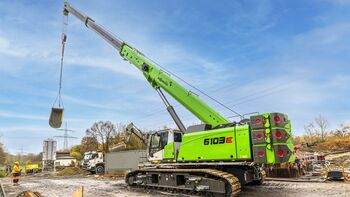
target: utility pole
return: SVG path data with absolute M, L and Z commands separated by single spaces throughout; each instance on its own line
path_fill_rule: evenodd
M 23 161 L 22 160 L 22 156 L 25 154 L 27 154 L 27 152 L 24 152 L 23 144 L 22 143 L 20 149 L 16 149 L 20 151 L 19 153 L 18 151 L 18 160 L 21 164 Z
M 19 150 L 21 150 L 20 154 L 23 155 L 24 154 L 23 145 L 21 145 L 21 149 Z
M 67 133 L 70 132 L 76 132 L 73 130 L 69 130 L 67 126 L 67 121 L 65 124 L 65 128 L 63 129 L 57 129 L 55 130 L 64 131 L 64 135 L 62 136 L 53 136 L 56 138 L 63 138 L 64 140 L 63 144 L 63 148 L 64 150 L 68 150 L 68 139 L 77 139 L 77 137 L 71 136 Z

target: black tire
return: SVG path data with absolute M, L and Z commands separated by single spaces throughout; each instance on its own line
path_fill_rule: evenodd
M 101 166 L 97 166 L 96 169 L 96 174 L 100 175 L 104 174 L 104 166 L 100 165 Z

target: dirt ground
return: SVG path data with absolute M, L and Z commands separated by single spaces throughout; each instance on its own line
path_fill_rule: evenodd
M 23 191 L 36 191 L 47 197 L 53 197 L 54 194 L 60 197 L 68 197 L 81 186 L 84 186 L 84 197 L 127 197 L 131 196 L 140 197 L 158 197 L 175 196 L 188 197 L 191 195 L 168 193 L 161 191 L 145 191 L 142 189 L 129 189 L 125 184 L 122 178 L 113 179 L 107 178 L 96 178 L 92 176 L 58 177 L 54 177 L 47 175 L 38 174 L 34 176 L 24 176 L 20 181 L 20 186 L 12 186 L 11 178 L 4 178 L 0 180 L 4 187 L 6 193 L 8 197 L 15 197 L 19 193 Z M 350 197 L 350 183 L 338 182 L 325 182 L 319 183 L 311 182 L 287 182 L 267 181 L 261 186 L 244 186 L 240 196 L 245 197 L 263 196 L 276 197 L 285 196 L 296 197 L 300 196 L 307 197 L 318 197 L 322 196 L 343 197 Z

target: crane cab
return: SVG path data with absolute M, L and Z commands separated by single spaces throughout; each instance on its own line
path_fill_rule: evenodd
M 169 129 L 165 130 L 164 130 L 153 132 L 150 136 L 148 142 L 148 157 L 149 161 L 156 163 L 165 162 L 174 162 L 176 161 L 179 150 L 182 140 L 182 134 L 180 131 Z

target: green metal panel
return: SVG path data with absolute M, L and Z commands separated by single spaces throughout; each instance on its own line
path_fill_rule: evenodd
M 295 162 L 296 156 L 294 152 L 294 144 L 292 143 L 288 143 L 287 145 L 290 151 L 292 151 L 292 154 L 289 159 L 288 162 L 293 163 Z
M 178 161 L 187 161 L 210 160 L 231 160 L 233 161 L 239 159 L 237 156 L 236 146 L 235 129 L 233 126 L 228 128 L 216 129 L 214 130 L 184 134 L 178 157 Z M 240 132 L 240 145 L 244 151 L 240 152 L 242 157 L 243 155 L 247 159 L 251 159 L 249 154 L 246 152 L 250 152 L 249 134 L 247 139 L 243 133 L 245 132 L 249 132 L 249 130 L 243 131 L 249 128 L 247 126 L 243 126 L 243 128 L 237 128 Z
M 266 155 L 267 159 L 266 163 L 269 164 L 274 164 L 275 162 L 275 157 L 270 133 L 271 133 L 271 129 L 270 118 L 269 120 L 270 114 L 268 113 L 264 114 L 261 115 L 265 118 L 266 122 L 264 125 L 265 129 L 265 133 L 266 149 Z
M 251 158 L 250 139 L 249 125 L 243 125 L 241 126 L 235 127 L 236 138 L 237 156 L 238 159 L 249 159 Z
M 120 55 L 134 65 L 140 70 L 142 71 L 144 75 L 147 80 L 155 89 L 160 87 L 168 93 L 191 112 L 202 121 L 207 124 L 211 125 L 213 127 L 223 124 L 229 123 L 229 121 L 214 110 L 206 104 L 204 102 L 191 92 L 187 90 L 175 81 L 166 73 L 155 66 L 152 62 L 147 59 L 135 49 L 126 44 L 123 44 L 120 50 Z
M 277 114 L 275 113 L 268 113 L 260 115 L 263 123 L 260 127 L 251 130 L 250 124 L 240 125 L 234 127 L 210 130 L 206 131 L 184 134 L 178 158 L 178 161 L 196 161 L 207 160 L 211 161 L 230 160 L 232 161 L 243 160 L 251 161 L 254 157 L 254 162 L 260 163 L 273 164 L 285 162 L 292 162 L 296 159 L 293 150 L 292 137 L 290 121 L 285 125 L 279 126 L 271 123 L 271 114 Z M 264 140 L 252 145 L 250 137 L 251 133 L 255 131 L 262 131 Z M 283 134 L 287 137 L 279 141 L 275 139 L 273 135 L 276 135 L 276 129 L 283 130 Z M 283 151 L 283 156 L 278 156 L 278 151 Z M 254 156 L 252 154 L 252 148 L 256 151 Z
M 175 155 L 174 151 L 175 147 L 174 148 L 174 144 L 173 142 L 168 144 L 164 147 L 164 159 L 174 159 Z

